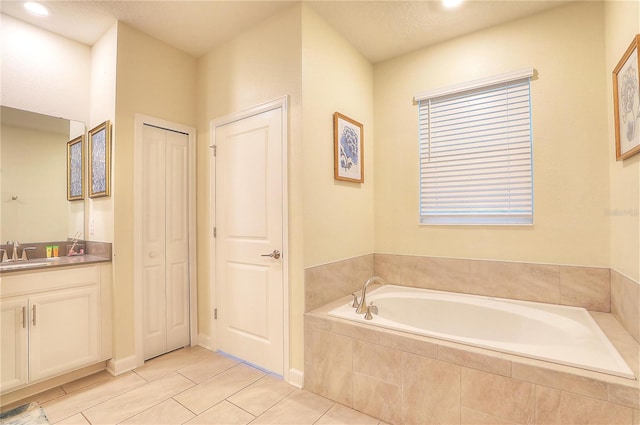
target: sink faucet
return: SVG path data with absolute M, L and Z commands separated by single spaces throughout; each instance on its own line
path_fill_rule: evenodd
M 373 276 L 365 281 L 362 291 L 362 298 L 358 305 L 357 310 L 356 308 L 356 313 L 361 314 L 366 313 L 367 309 L 366 298 L 366 292 L 367 288 L 372 282 L 377 282 L 383 285 L 387 283 L 381 278 L 377 276 Z
M 7 241 L 8 246 L 9 245 L 13 245 L 12 255 L 11 256 L 11 260 L 9 261 L 16 261 L 18 260 L 17 247 L 19 246 L 19 242 L 17 241 L 12 241 L 11 240 Z

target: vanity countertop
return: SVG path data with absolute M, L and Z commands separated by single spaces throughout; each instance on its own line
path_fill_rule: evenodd
M 112 258 L 100 256 L 84 254 L 86 255 L 45 258 L 34 258 L 27 261 L 20 261 L 0 263 L 0 275 L 13 272 L 38 271 L 45 269 L 97 263 L 106 262 L 110 262 Z

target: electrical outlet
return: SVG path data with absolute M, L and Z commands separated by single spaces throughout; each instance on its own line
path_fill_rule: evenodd
M 89 232 L 92 236 L 94 234 L 95 228 L 94 223 L 94 219 L 90 219 L 89 224 Z

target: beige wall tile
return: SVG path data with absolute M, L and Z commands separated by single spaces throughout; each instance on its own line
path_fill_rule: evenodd
M 379 344 L 395 349 L 431 358 L 437 358 L 438 352 L 438 345 L 428 341 L 421 337 L 404 333 L 388 330 L 379 332 Z
M 457 292 L 466 292 L 469 282 L 469 264 L 467 260 L 446 258 L 381 254 L 375 254 L 375 273 L 381 276 L 389 283 L 398 285 Z
M 613 269 L 611 272 L 611 312 L 616 318 L 635 339 L 636 341 L 640 342 L 640 284 L 622 275 Z
M 336 318 L 331 320 L 331 331 L 338 334 L 352 338 L 373 343 L 378 343 L 379 337 L 383 332 L 385 330 L 369 325 L 364 325 L 353 321 L 349 321 L 345 319 L 338 319 Z
M 564 305 L 579 306 L 593 311 L 610 312 L 610 269 L 606 268 L 574 267 L 570 266 L 560 266 L 560 303 Z
M 395 385 L 402 385 L 402 352 L 398 350 L 393 349 L 379 345 L 355 340 L 353 347 L 353 371 L 359 373 L 370 376 Z
M 465 407 L 502 418 L 506 420 L 523 424 L 533 424 L 534 418 L 535 394 L 535 386 L 530 383 L 468 368 L 462 368 L 462 388 L 461 405 Z
M 513 378 L 549 387 L 572 392 L 607 401 L 608 395 L 608 386 L 606 382 L 596 380 L 585 377 L 574 375 L 551 369 L 545 369 L 540 367 L 524 364 L 514 362 L 512 366 L 512 376 Z
M 640 388 L 637 380 L 635 383 L 635 387 L 625 386 L 620 385 L 611 383 L 609 386 L 609 401 L 615 403 L 624 405 L 630 407 L 634 409 L 640 409 Z
M 513 422 L 511 422 L 504 419 L 493 416 L 487 414 L 463 407 L 461 410 L 461 424 L 466 425 L 517 425 Z
M 536 424 L 551 424 L 564 425 L 568 424 L 583 425 L 591 424 L 595 425 L 610 424 L 622 425 L 632 423 L 633 417 L 632 409 L 618 405 L 541 386 L 536 386 Z
M 497 355 L 491 356 L 472 351 L 472 347 L 465 349 L 460 349 L 444 346 L 438 346 L 438 359 L 444 361 L 501 375 L 506 376 L 511 376 L 511 361 L 501 358 Z
M 329 398 L 348 406 L 352 406 L 353 395 L 352 388 L 352 378 L 353 340 L 348 337 L 323 331 L 315 331 L 311 333 L 312 355 L 313 363 L 306 363 L 311 369 L 305 368 L 305 389 Z
M 559 266 L 539 264 L 483 261 L 479 260 L 469 260 L 470 280 L 469 293 L 525 300 L 552 303 L 560 303 L 560 279 Z
M 360 291 L 365 281 L 374 274 L 374 258 L 373 254 L 367 255 L 305 269 L 305 311 L 310 311 L 327 303 L 353 292 Z
M 449 363 L 405 353 L 403 361 L 402 410 L 402 424 L 454 424 L 460 422 L 460 397 L 461 367 Z
M 401 419 L 401 406 L 402 402 L 401 389 L 399 386 L 387 383 L 365 375 L 354 373 L 353 380 L 353 408 L 360 411 L 393 424 L 399 424 L 404 423 Z

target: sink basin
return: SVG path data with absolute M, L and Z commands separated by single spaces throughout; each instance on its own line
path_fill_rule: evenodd
M 58 258 L 40 258 L 35 260 L 12 262 L 4 263 L 0 263 L 0 271 L 30 268 L 50 264 L 58 260 Z

